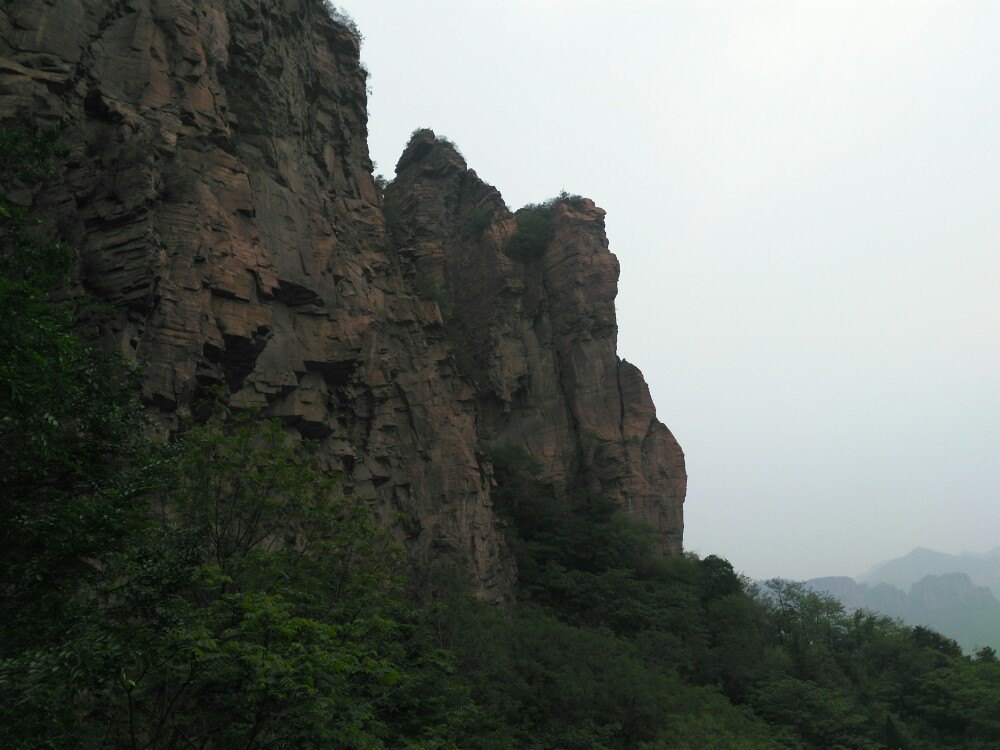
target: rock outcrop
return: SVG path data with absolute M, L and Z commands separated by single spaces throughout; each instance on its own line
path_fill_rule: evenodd
M 235 406 L 259 405 L 293 431 L 319 442 L 323 460 L 397 528 L 418 567 L 446 555 L 467 557 L 486 599 L 507 598 L 515 574 L 491 505 L 489 446 L 513 443 L 532 451 L 555 486 L 566 489 L 582 482 L 615 498 L 622 508 L 657 527 L 664 552 L 680 552 L 685 478 L 682 452 L 656 415 L 641 372 L 616 357 L 615 297 L 618 267 L 604 234 L 603 212 L 588 201 L 554 207 L 550 240 L 540 259 L 521 262 L 502 251 L 517 224 L 497 191 L 480 181 L 452 147 L 422 130 L 407 148 L 385 200 L 374 180 L 366 142 L 366 79 L 355 38 L 327 16 L 320 0 L 9 0 L 0 10 L 0 124 L 61 122 L 73 151 L 62 175 L 37 198 L 63 237 L 80 249 L 80 284 L 115 311 L 99 322 L 104 335 L 143 369 L 143 397 L 164 430 L 172 430 L 202 392 L 220 387 Z
M 632 516 L 647 521 L 657 528 L 662 551 L 676 554 L 682 550 L 682 507 L 686 483 L 683 455 L 674 437 L 658 419 L 640 370 L 617 357 L 617 329 L 614 302 L 617 293 L 618 261 L 608 248 L 603 211 L 587 199 L 556 200 L 544 209 L 550 228 L 538 256 L 524 259 L 504 250 L 518 223 L 496 191 L 477 177 L 450 142 L 425 129 L 414 134 L 396 169 L 396 178 L 385 194 L 388 209 L 402 225 L 400 244 L 412 251 L 418 272 L 434 288 L 443 290 L 461 366 L 475 385 L 480 439 L 487 445 L 519 445 L 539 460 L 544 477 L 564 493 L 573 486 L 584 485 L 611 497 Z

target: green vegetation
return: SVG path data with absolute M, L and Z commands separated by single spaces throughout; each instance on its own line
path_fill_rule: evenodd
M 443 135 L 435 135 L 435 143 L 446 146 L 453 150 L 459 157 L 464 158 L 463 154 L 457 144 L 449 138 Z M 430 128 L 419 126 L 412 130 L 409 137 L 409 141 L 411 141 L 420 133 L 424 131 L 430 131 Z
M 50 290 L 67 280 L 75 258 L 66 246 L 44 240 L 43 227 L 22 202 L 30 187 L 55 175 L 52 158 L 64 150 L 54 129 L 31 134 L 20 129 L 0 132 L 0 406 L 0 584 L 4 606 L 0 616 L 4 645 L 17 647 L 23 634 L 41 635 L 51 627 L 52 618 L 64 608 L 64 594 L 91 576 L 91 566 L 87 563 L 131 533 L 124 519 L 132 501 L 127 483 L 123 482 L 122 462 L 134 452 L 137 405 L 120 362 L 77 336 L 73 331 L 74 309 L 51 299 Z
M 584 206 L 584 197 L 578 194 L 571 194 L 564 190 L 563 190 L 550 202 L 559 203 L 565 203 L 576 210 L 581 210 Z
M 420 295 L 434 302 L 438 306 L 443 323 L 448 326 L 453 319 L 454 309 L 453 301 L 445 285 L 424 272 L 418 272 L 414 279 L 414 286 Z
M 544 206 L 530 205 L 518 210 L 515 214 L 517 229 L 513 235 L 509 238 L 505 247 L 506 253 L 513 257 L 530 260 L 539 258 L 544 252 L 548 244 L 550 233 L 550 210 Z
M 478 239 L 487 229 L 493 225 L 495 218 L 495 214 L 492 208 L 488 207 L 482 207 L 468 215 L 463 223 L 462 228 L 464 234 L 473 239 Z
M 848 609 L 863 608 L 901 619 L 906 624 L 930 627 L 956 640 L 966 653 L 972 653 L 982 647 L 1000 648 L 1000 603 L 988 588 L 975 586 L 968 574 L 956 572 L 942 575 L 927 575 L 915 582 L 907 592 L 886 583 L 876 585 L 858 584 L 849 578 L 815 579 L 805 582 L 811 589 L 827 593 L 842 602 Z
M 505 249 L 508 255 L 527 260 L 537 259 L 544 253 L 551 235 L 551 218 L 554 207 L 564 203 L 576 209 L 582 208 L 584 199 L 580 196 L 561 191 L 559 195 L 543 203 L 526 205 L 516 212 L 517 230 L 508 240 Z
M 495 502 L 510 522 L 512 545 L 518 560 L 521 605 L 511 617 L 482 614 L 498 631 L 483 637 L 484 626 L 456 628 L 454 649 L 461 674 L 489 676 L 473 683 L 473 697 L 507 725 L 520 726 L 535 744 L 512 743 L 509 747 L 664 748 L 705 747 L 734 748 L 990 748 L 1000 734 L 1000 666 L 986 653 L 975 659 L 963 658 L 957 644 L 935 633 L 864 612 L 848 616 L 836 601 L 793 583 L 775 581 L 761 591 L 736 575 L 729 563 L 715 556 L 661 559 L 653 554 L 650 530 L 618 515 L 603 498 L 582 490 L 561 501 L 538 477 L 531 458 L 515 448 L 493 452 L 498 484 Z M 486 647 L 466 645 L 470 633 L 495 645 L 487 664 L 465 660 Z
M 155 446 L 144 440 L 141 414 L 123 364 L 75 335 L 72 310 L 53 302 L 48 289 L 64 279 L 73 255 L 60 245 L 36 241 L 29 209 L 12 198 L 52 173 L 47 161 L 57 144 L 54 134 L 17 132 L 0 136 L 1 183 L 0 370 L 0 527 L 4 536 L 0 620 L 0 746 L 7 748 L 341 747 L 447 748 L 450 723 L 467 707 L 460 686 L 450 680 L 448 661 L 430 641 L 422 616 L 403 596 L 398 556 L 356 501 L 340 494 L 333 478 L 319 473 L 305 447 L 289 447 L 279 423 L 218 408 L 206 424 L 189 426 L 171 445 Z
M 77 610 L 43 643 L 35 635 L 16 652 L 6 648 L 0 669 L 3 746 L 172 747 L 196 740 L 214 747 L 416 747 L 448 724 L 452 698 L 448 689 L 426 689 L 446 676 L 447 664 L 421 645 L 416 615 L 402 599 L 395 554 L 359 504 L 339 493 L 333 480 L 317 473 L 305 452 L 286 446 L 280 424 L 253 415 L 225 413 L 205 426 L 192 428 L 144 470 L 157 477 L 150 508 L 131 519 L 129 544 L 106 551 L 87 586 L 65 595 Z
M 437 135 L 435 138 L 436 143 L 439 144 L 444 145 L 452 149 L 460 157 L 464 158 L 462 153 L 457 144 L 452 140 L 442 135 Z
M 661 750 L 823 748 L 909 750 L 994 748 L 1000 732 L 1000 664 L 991 648 L 965 658 L 953 640 L 864 612 L 848 616 L 834 600 L 780 580 L 758 591 L 718 557 L 658 558 L 651 529 L 620 516 L 609 501 L 582 485 L 563 498 L 541 479 L 533 459 L 517 448 L 495 449 L 496 498 L 519 569 L 518 604 L 503 612 L 475 602 L 461 573 L 440 571 L 427 586 L 408 585 L 400 554 L 358 501 L 342 494 L 334 478 L 318 470 L 308 444 L 290 445 L 279 423 L 210 404 L 166 446 L 149 443 L 128 368 L 75 332 L 74 311 L 55 294 L 75 260 L 67 248 L 47 241 L 30 209 L 30 187 L 52 177 L 60 148 L 56 132 L 0 132 L 0 562 L 0 746 L 7 748 L 409 748 L 413 750 Z
M 364 37 L 359 28 L 356 22 L 347 12 L 340 8 L 331 0 L 323 0 L 323 6 L 332 21 L 345 28 L 357 42 L 359 46 L 364 42 Z

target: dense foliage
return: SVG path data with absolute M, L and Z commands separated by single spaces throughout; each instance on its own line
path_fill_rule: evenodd
M 55 134 L 17 131 L 0 137 L 0 157 L 5 168 L 0 204 L 3 270 L 0 279 L 0 420 L 0 527 L 4 533 L 0 641 L 0 746 L 7 748 L 452 747 L 450 726 L 468 705 L 416 610 L 404 600 L 397 556 L 357 502 L 340 494 L 334 479 L 319 472 L 304 447 L 289 446 L 280 425 L 252 413 L 235 414 L 219 408 L 207 423 L 189 426 L 171 445 L 153 446 L 143 439 L 144 427 L 123 363 L 85 342 L 74 331 L 73 310 L 54 301 L 53 287 L 64 279 L 72 257 L 62 246 L 36 240 L 27 206 L 30 184 L 46 177 Z
M 0 617 L 5 647 L 17 646 L 23 633 L 37 637 L 55 623 L 67 606 L 65 594 L 92 575 L 93 566 L 87 562 L 124 540 L 132 531 L 126 518 L 132 503 L 130 489 L 123 484 L 128 471 L 123 464 L 138 436 L 136 403 L 120 362 L 73 333 L 74 308 L 53 300 L 50 291 L 67 280 L 73 261 L 72 252 L 58 243 L 47 241 L 40 223 L 29 210 L 30 187 L 54 175 L 53 159 L 64 151 L 53 128 L 32 134 L 19 129 L 0 132 L 0 463 L 0 590 L 4 604 Z
M 584 489 L 564 499 L 537 478 L 532 459 L 516 448 L 493 452 L 498 482 L 497 503 L 510 520 L 510 536 L 518 559 L 522 606 L 513 617 L 482 614 L 506 635 L 491 634 L 489 643 L 512 643 L 497 656 L 468 662 L 466 638 L 484 628 L 456 628 L 454 649 L 466 674 L 490 676 L 473 683 L 473 694 L 533 741 L 508 747 L 561 748 L 897 748 L 922 749 L 995 747 L 1000 733 L 1000 666 L 991 652 L 966 659 L 954 642 L 924 628 L 911 628 L 869 612 L 846 614 L 839 602 L 794 583 L 774 581 L 762 590 L 736 575 L 729 563 L 717 557 L 658 558 L 654 553 L 649 529 L 620 516 L 606 500 Z M 566 734 L 567 725 L 583 734 Z
M 331 0 L 323 0 L 324 9 L 332 21 L 346 29 L 357 42 L 359 46 L 364 42 L 364 37 L 359 27 L 353 17 L 344 10 L 340 8 Z
M 66 248 L 47 241 L 31 211 L 31 186 L 50 178 L 60 149 L 56 132 L 0 132 L 0 586 L 0 746 L 14 748 L 380 748 L 518 750 L 846 748 L 869 749 L 994 748 L 1000 732 L 1000 663 L 988 648 L 969 658 L 939 634 L 863 612 L 848 616 L 835 601 L 784 581 L 757 590 L 718 557 L 659 558 L 650 529 L 620 516 L 608 501 L 582 484 L 564 497 L 540 479 L 532 458 L 516 448 L 495 450 L 496 503 L 519 567 L 518 605 L 502 611 L 476 603 L 460 571 L 438 571 L 428 585 L 407 587 L 400 555 L 357 500 L 341 494 L 334 478 L 318 470 L 307 445 L 290 444 L 278 422 L 211 404 L 165 446 L 149 443 L 126 366 L 78 335 L 72 306 L 57 300 L 74 258 Z
M 528 260 L 537 259 L 544 253 L 551 235 L 551 218 L 553 210 L 557 205 L 565 203 L 578 210 L 583 204 L 583 197 L 562 191 L 559 195 L 543 203 L 529 204 L 519 209 L 515 214 L 517 229 L 506 243 L 505 252 L 510 256 Z

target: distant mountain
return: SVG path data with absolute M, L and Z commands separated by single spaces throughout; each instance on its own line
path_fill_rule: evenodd
M 965 573 L 975 585 L 989 587 L 995 597 L 1000 597 L 1000 546 L 985 553 L 964 553 L 960 555 L 953 555 L 919 547 L 904 556 L 878 564 L 867 573 L 858 578 L 859 582 L 871 585 L 880 584 L 888 584 L 905 591 L 927 576 L 938 576 L 956 573 Z
M 868 609 L 902 620 L 908 625 L 929 627 L 957 641 L 967 653 L 983 646 L 989 646 L 1000 651 L 1000 603 L 986 586 L 976 586 L 968 574 L 959 572 L 940 575 L 927 575 L 913 584 L 908 592 L 887 583 L 870 584 L 858 583 L 847 577 L 833 577 L 813 579 L 805 582 L 809 588 L 829 594 L 841 602 L 847 610 Z
M 1000 546 L 999 546 L 984 553 L 963 553 L 963 556 L 969 556 L 985 560 L 1000 560 Z
M 910 607 L 908 594 L 896 587 L 886 584 L 879 584 L 872 586 L 858 583 L 848 577 L 829 577 L 813 579 L 805 582 L 807 586 L 814 590 L 828 593 L 842 603 L 847 610 L 868 609 L 874 610 L 890 616 L 905 619 L 909 612 Z

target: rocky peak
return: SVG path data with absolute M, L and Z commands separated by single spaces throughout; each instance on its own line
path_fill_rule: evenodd
M 425 128 L 415 130 L 395 167 L 396 174 L 406 171 L 419 163 L 421 169 L 427 172 L 437 172 L 441 174 L 453 173 L 460 174 L 468 170 L 467 164 L 455 145 L 448 139 L 437 136 L 433 130 Z
M 538 459 L 545 478 L 564 494 L 583 486 L 614 497 L 626 511 L 653 524 L 659 531 L 662 550 L 675 553 L 681 550 L 682 508 L 686 479 L 682 452 L 670 432 L 657 420 L 646 383 L 638 369 L 617 357 L 617 327 L 614 303 L 619 272 L 617 257 L 609 250 L 603 211 L 588 199 L 568 195 L 526 211 L 540 214 L 539 244 L 530 256 L 513 253 L 511 241 L 525 220 L 510 213 L 498 192 L 469 170 L 453 148 L 429 131 L 417 131 L 397 167 L 397 177 L 386 193 L 386 210 L 398 211 L 421 269 L 446 291 L 451 339 L 466 375 L 476 386 L 479 438 L 486 446 L 518 445 Z

